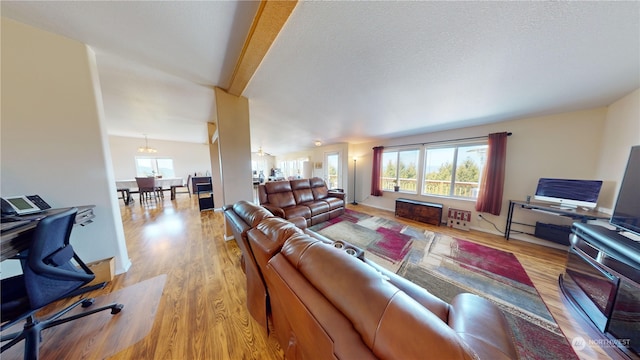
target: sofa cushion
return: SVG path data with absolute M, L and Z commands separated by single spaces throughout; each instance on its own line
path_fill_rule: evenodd
M 265 184 L 265 188 L 267 195 L 267 202 L 272 205 L 277 207 L 284 208 L 294 206 L 296 205 L 295 199 L 289 181 L 277 181 L 275 182 L 269 182 Z
M 309 207 L 302 205 L 294 205 L 296 204 L 292 205 L 293 206 L 283 208 L 285 215 L 285 219 L 287 219 L 295 217 L 303 217 L 306 219 L 310 219 L 311 217 L 311 212 L 309 208 Z
M 309 202 L 314 200 L 310 185 L 309 179 L 297 179 L 290 181 L 295 200 L 297 204 Z
M 325 199 L 328 195 L 329 192 L 327 187 L 326 184 L 323 179 L 316 177 L 309 179 L 313 195 L 315 200 L 320 200 Z
M 344 207 L 344 200 L 336 197 L 326 197 L 321 200 L 325 201 L 328 205 L 330 210 L 338 209 Z
M 294 180 L 290 180 L 290 184 L 293 191 L 303 189 L 309 189 L 311 188 L 309 179 L 292 179 Z
M 241 218 L 246 222 L 248 226 L 252 228 L 254 227 L 265 218 L 274 216 L 270 212 L 262 207 L 256 205 L 247 201 L 242 200 L 237 202 L 233 205 L 233 211 Z
M 328 216 L 328 212 L 330 209 L 329 204 L 325 201 L 313 201 L 309 202 L 305 202 L 300 204 L 303 205 L 309 208 L 311 213 L 312 217 L 323 213 L 327 213 L 327 218 Z

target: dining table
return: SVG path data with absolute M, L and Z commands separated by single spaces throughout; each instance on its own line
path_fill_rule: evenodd
M 122 193 L 123 202 L 126 204 L 130 204 L 133 200 L 131 194 L 138 192 L 138 186 L 135 178 L 129 179 L 116 180 L 116 190 Z M 167 178 L 163 177 L 161 178 L 156 178 L 156 184 L 161 190 L 161 194 L 163 190 L 170 190 L 171 196 L 171 200 L 175 200 L 175 191 L 176 187 L 185 186 L 183 178 L 179 177 L 173 177 Z

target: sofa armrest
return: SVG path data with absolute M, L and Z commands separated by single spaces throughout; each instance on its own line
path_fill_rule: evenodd
M 281 237 L 273 239 L 267 236 L 258 229 L 254 228 L 247 233 L 249 242 L 253 252 L 254 257 L 259 265 L 261 271 L 264 271 L 266 264 L 275 254 L 279 252 L 284 242 L 286 241 L 287 237 Z
M 251 228 L 240 216 L 239 216 L 233 211 L 232 207 L 227 207 L 224 212 L 225 217 L 232 230 L 237 241 L 241 241 L 240 238 L 244 232 Z
M 307 222 L 305 218 L 301 216 L 297 217 L 295 217 L 288 219 L 287 220 L 294 224 L 294 225 L 302 230 L 305 230 L 307 227 Z
M 344 200 L 345 194 L 346 193 L 334 190 L 329 190 L 327 194 L 328 197 L 334 197 L 339 198 Z
M 262 206 L 269 211 L 275 216 L 282 218 L 285 218 L 285 213 L 283 209 L 278 207 L 273 206 L 268 204 L 263 204 L 260 206 Z
M 450 313 L 447 323 L 481 359 L 517 359 L 518 355 L 514 343 L 512 332 L 501 310 L 494 304 L 485 298 L 469 293 L 463 293 L 458 295 L 452 300 Z

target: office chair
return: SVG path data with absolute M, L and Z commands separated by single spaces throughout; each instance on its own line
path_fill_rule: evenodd
M 23 274 L 2 280 L 1 305 L 2 325 L 0 331 L 8 329 L 19 322 L 26 321 L 22 331 L 6 335 L 2 335 L 0 341 L 7 344 L 2 345 L 0 352 L 1 353 L 25 339 L 24 359 L 38 359 L 41 336 L 41 331 L 71 321 L 102 311 L 110 309 L 112 314 L 117 314 L 124 308 L 122 304 L 114 303 L 65 318 L 61 317 L 78 306 L 87 307 L 93 304 L 94 298 L 83 298 L 46 319 L 38 319 L 35 314 L 44 307 L 60 299 L 71 297 L 104 287 L 106 283 L 88 287 L 82 287 L 95 278 L 93 273 L 74 251 L 69 240 L 78 208 L 72 208 L 61 213 L 48 216 L 40 220 L 34 231 L 29 249 L 15 257 L 21 260 Z

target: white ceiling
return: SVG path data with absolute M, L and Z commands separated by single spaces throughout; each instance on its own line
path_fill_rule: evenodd
M 299 3 L 243 93 L 250 103 L 252 149 L 277 154 L 313 147 L 313 140 L 329 143 L 366 141 L 608 105 L 640 86 L 640 2 L 356 2 L 346 1 L 324 2 L 305 1 Z M 108 130 L 113 135 L 140 137 L 146 132 L 150 138 L 206 143 L 206 122 L 215 119 L 214 86 L 226 88 L 259 4 L 255 2 L 210 1 L 198 2 L 1 2 L 2 15 L 89 44 L 96 52 Z

